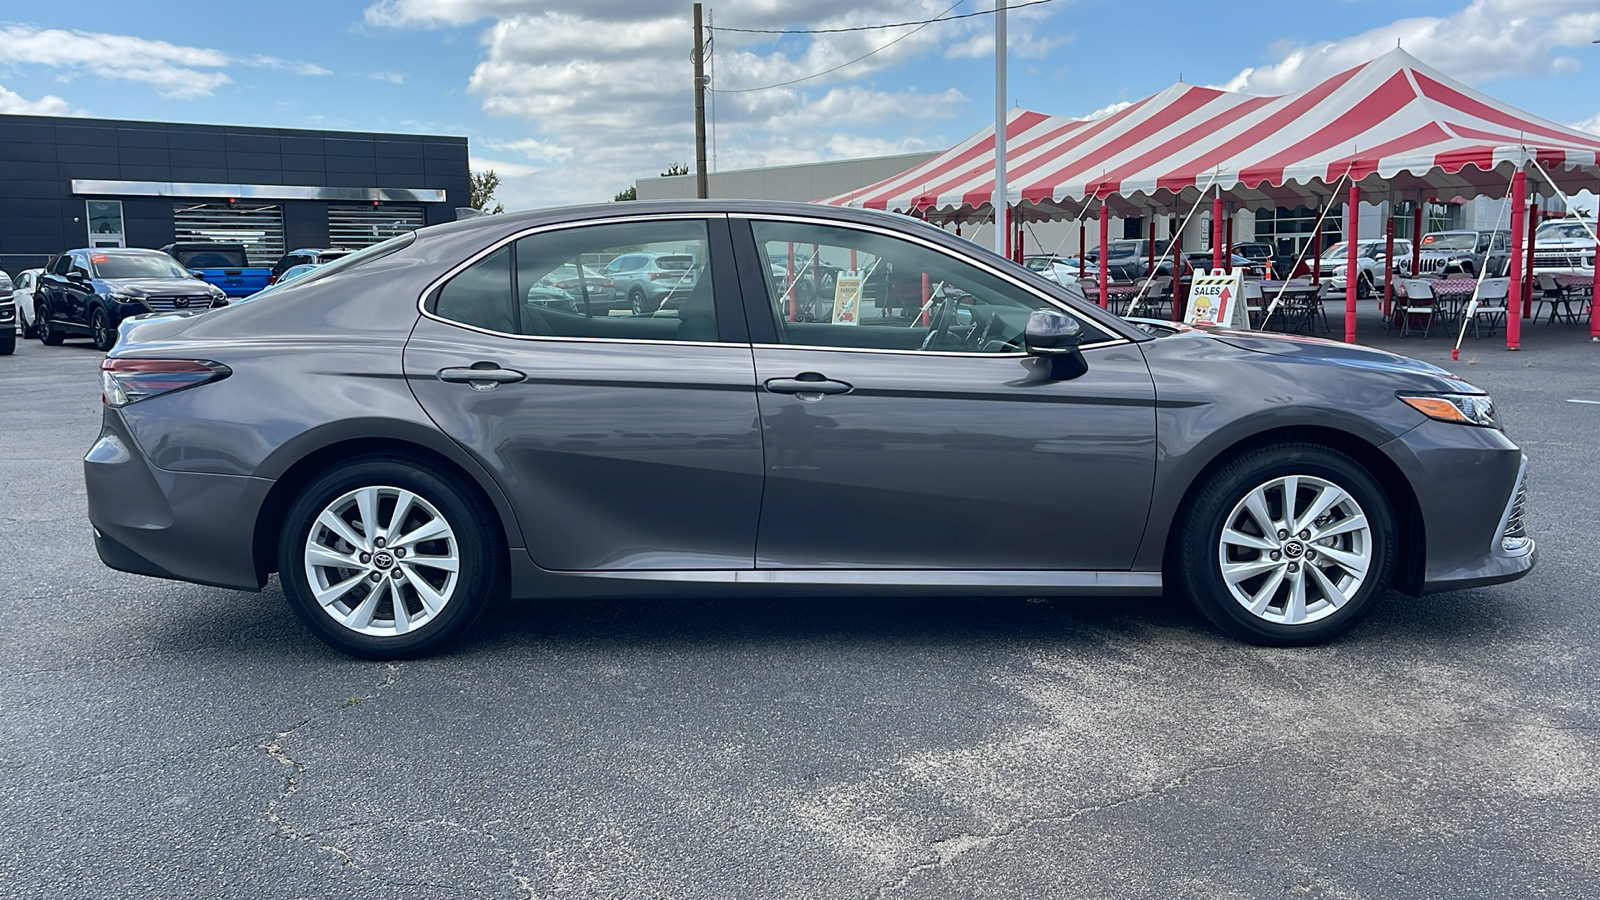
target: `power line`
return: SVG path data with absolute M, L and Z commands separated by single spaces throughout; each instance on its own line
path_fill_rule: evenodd
M 923 26 L 937 22 L 951 21 L 995 14 L 997 10 L 991 9 L 956 15 L 947 15 L 949 10 L 932 19 L 918 20 L 889 24 L 822 29 L 764 29 L 742 28 L 720 28 L 715 30 L 732 32 L 759 34 L 827 34 L 880 30 L 918 25 Z M 1032 6 L 1053 2 L 1055 0 L 1032 0 L 1008 6 L 1008 12 Z M 961 4 L 957 3 L 950 10 Z
M 823 71 L 788 81 L 760 87 L 739 89 L 707 89 L 714 93 L 742 93 L 762 91 L 796 84 L 826 75 L 852 65 L 880 52 L 912 36 L 935 22 L 949 20 L 943 18 L 944 12 L 939 17 L 921 22 L 916 28 L 869 52 L 846 62 Z M 959 0 L 944 11 L 947 13 L 959 6 L 964 0 Z M 1050 0 L 1034 0 L 1034 2 L 1050 2 Z

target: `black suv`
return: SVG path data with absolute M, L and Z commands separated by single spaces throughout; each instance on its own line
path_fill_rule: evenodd
M 168 254 L 146 249 L 95 248 L 70 250 L 55 258 L 39 280 L 35 293 L 39 338 L 45 345 L 59 345 L 66 336 L 89 336 L 98 350 L 109 350 L 115 344 L 120 323 L 126 317 L 149 312 L 198 311 L 228 305 L 224 290 L 198 280 Z
M 321 249 L 296 249 L 285 253 L 271 268 L 269 284 L 274 284 L 289 269 L 297 265 L 308 264 L 319 265 L 331 262 L 356 251 L 351 249 L 335 248 L 325 248 Z

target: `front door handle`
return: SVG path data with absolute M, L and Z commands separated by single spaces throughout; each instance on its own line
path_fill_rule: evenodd
M 773 393 L 801 395 L 802 399 L 808 399 L 807 395 L 812 395 L 809 399 L 816 399 L 823 395 L 832 395 L 850 393 L 853 389 L 853 385 L 840 381 L 828 379 L 814 373 L 804 373 L 800 376 L 791 378 L 772 378 L 763 383 L 766 390 Z
M 451 383 L 466 383 L 478 390 L 489 390 L 501 384 L 522 382 L 526 379 L 525 373 L 500 367 L 491 363 L 478 363 L 471 367 L 457 367 L 443 368 L 436 373 L 440 381 Z

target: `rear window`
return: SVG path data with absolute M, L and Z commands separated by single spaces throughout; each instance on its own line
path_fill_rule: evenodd
M 249 265 L 243 247 L 221 247 L 219 248 L 175 248 L 172 252 L 173 257 L 182 265 L 189 269 L 204 268 L 244 268 Z
M 681 270 L 691 268 L 695 262 L 691 256 L 664 256 L 657 259 L 657 266 L 662 269 L 675 270 Z

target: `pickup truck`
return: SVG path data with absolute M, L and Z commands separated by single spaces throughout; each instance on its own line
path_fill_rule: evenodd
M 246 297 L 266 288 L 271 280 L 272 270 L 266 266 L 251 267 L 243 244 L 215 242 L 180 242 L 163 246 L 161 250 L 171 256 L 196 277 L 223 290 L 231 298 Z
M 1557 273 L 1592 272 L 1596 259 L 1596 244 L 1589 231 L 1582 222 L 1572 219 L 1566 219 L 1546 223 L 1539 226 L 1535 234 L 1534 257 L 1534 273 L 1548 272 Z

